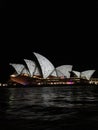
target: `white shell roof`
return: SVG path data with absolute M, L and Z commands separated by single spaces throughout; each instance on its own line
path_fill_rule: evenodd
M 38 67 L 36 65 L 33 75 L 40 75 L 41 77 L 41 73 Z
M 49 75 L 57 77 L 57 73 L 55 69 L 54 71 Z
M 30 74 L 28 70 L 24 67 L 24 68 L 21 73 L 22 74 L 28 74 L 30 77 Z
M 62 65 L 56 68 L 58 70 L 66 76 L 66 78 L 70 78 L 70 72 L 72 71 L 72 67 L 74 66 L 71 65 Z
M 89 80 L 95 71 L 96 70 L 87 70 L 85 71 L 80 72 L 76 71 L 71 71 L 79 78 L 85 78 Z
M 58 70 L 56 70 L 58 78 L 59 77 L 65 76 L 64 75 L 64 74 Z
M 55 69 L 52 63 L 45 57 L 37 53 L 33 52 L 37 59 L 41 68 L 42 73 L 43 77 L 43 78 L 47 78 L 53 71 Z
M 95 71 L 96 70 L 87 70 L 82 72 L 81 73 L 81 78 L 85 77 L 85 78 L 89 80 L 92 76 Z
M 71 71 L 79 78 L 80 78 L 80 74 L 82 74 L 78 71 L 73 71 L 75 70 Z
M 26 67 L 24 65 L 20 64 L 10 63 L 11 66 L 16 70 L 17 74 L 21 74 L 22 70 Z
M 30 73 L 31 78 L 32 77 L 35 70 L 36 65 L 34 61 L 26 59 L 23 60 L 26 62 L 28 69 Z

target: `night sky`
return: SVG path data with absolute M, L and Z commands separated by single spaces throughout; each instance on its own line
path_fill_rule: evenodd
M 0 8 L 6 8 L 6 0 L 0 0 Z
M 64 15 L 53 13 L 50 16 L 49 14 L 45 15 L 36 16 L 36 18 L 32 15 L 22 11 L 18 13 L 9 13 L 5 13 L 5 16 L 3 16 L 2 24 L 2 29 L 0 53 L 0 77 L 1 81 L 6 80 L 13 71 L 13 68 L 8 64 L 11 63 L 24 63 L 23 59 L 26 58 L 34 60 L 33 59 L 33 53 L 31 52 L 36 52 L 41 54 L 46 57 L 53 63 L 55 67 L 66 64 L 72 64 L 74 69 L 74 70 L 81 71 L 88 69 L 96 69 L 98 72 L 98 51 L 97 47 L 98 39 L 98 18 L 96 14 L 97 7 L 98 3 L 96 1 L 96 5 L 94 8 L 90 3 L 90 7 L 86 8 L 86 6 L 82 4 L 83 8 L 81 7 L 79 10 L 79 7 L 73 10 L 73 9 L 69 11 Z

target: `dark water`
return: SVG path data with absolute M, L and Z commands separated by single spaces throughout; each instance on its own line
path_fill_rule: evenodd
M 68 86 L 60 87 L 62 86 L 58 87 L 45 87 L 37 88 L 39 87 L 27 88 L 0 88 L 0 130 L 7 129 L 25 129 L 30 130 L 28 129 L 37 130 L 70 130 L 78 130 L 83 129 L 83 130 L 87 129 L 98 130 L 98 86 Z

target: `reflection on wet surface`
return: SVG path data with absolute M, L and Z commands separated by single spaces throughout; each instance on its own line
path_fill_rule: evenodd
M 65 128 L 70 129 L 79 129 L 80 127 L 84 129 L 85 128 L 89 128 L 93 130 L 98 129 L 98 90 L 97 86 L 73 86 L 55 87 L 51 86 L 53 87 L 45 87 L 37 88 L 39 87 L 27 88 L 4 88 L 0 89 L 0 119 L 1 123 L 0 124 L 2 128 L 5 128 L 4 122 L 6 124 L 7 128 L 12 128 L 16 127 L 17 129 L 20 128 L 26 128 L 31 129 L 33 128 L 38 130 L 40 129 L 44 130 L 57 129 L 57 130 Z M 16 126 L 14 125 L 17 124 Z

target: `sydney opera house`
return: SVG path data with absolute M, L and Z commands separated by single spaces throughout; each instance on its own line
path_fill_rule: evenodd
M 10 64 L 14 69 L 15 71 L 16 72 L 11 75 L 10 74 L 10 79 L 8 83 L 10 85 L 19 85 L 28 86 L 26 85 L 33 86 L 44 86 L 61 85 L 67 85 L 72 84 L 70 85 L 85 84 L 98 84 L 92 80 L 94 78 L 92 78 L 95 71 L 96 70 L 86 70 L 82 72 L 77 71 L 73 70 L 73 65 L 63 65 L 56 67 L 54 67 L 54 66 L 47 58 L 42 55 L 38 53 L 33 52 L 33 56 L 34 55 L 36 60 L 24 59 L 24 63 L 26 64 L 22 64 L 10 63 Z

